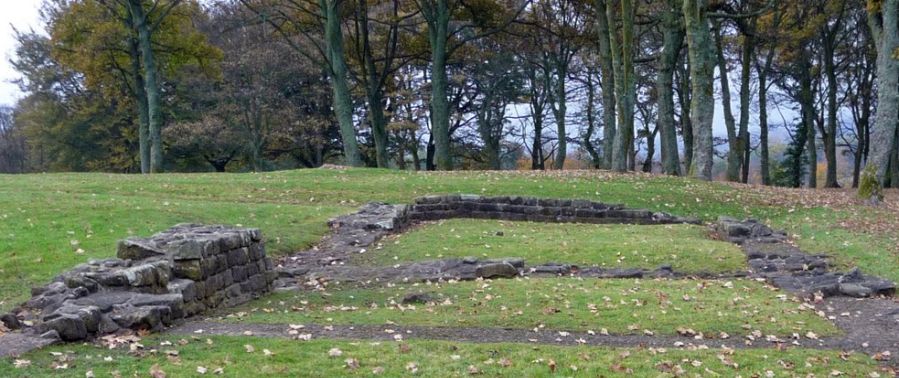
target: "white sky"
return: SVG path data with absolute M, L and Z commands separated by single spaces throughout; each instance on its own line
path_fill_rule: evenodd
M 9 82 L 19 77 L 8 61 L 14 56 L 15 42 L 13 31 L 13 27 L 22 31 L 26 31 L 31 28 L 37 29 L 39 25 L 39 18 L 38 11 L 42 0 L 0 0 L 0 105 L 11 105 L 22 96 L 18 87 Z

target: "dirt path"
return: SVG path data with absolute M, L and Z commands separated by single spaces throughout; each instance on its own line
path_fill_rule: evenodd
M 327 326 L 306 324 L 298 333 L 309 335 L 316 339 L 353 339 L 395 341 L 398 334 L 402 339 L 419 339 L 482 343 L 510 342 L 517 343 L 555 345 L 584 345 L 614 347 L 635 347 L 678 348 L 700 347 L 717 348 L 768 348 L 776 346 L 776 343 L 763 340 L 747 343 L 745 338 L 735 337 L 724 339 L 695 340 L 691 337 L 669 336 L 615 335 L 590 334 L 586 332 L 565 332 L 545 330 L 538 332 L 522 329 L 490 328 L 403 326 L 391 325 L 341 325 Z M 295 338 L 298 336 L 289 334 L 291 327 L 287 324 L 226 323 L 206 321 L 188 322 L 168 331 L 174 334 L 244 336 L 250 335 L 262 337 Z M 791 346 L 822 349 L 846 349 L 847 343 L 843 338 L 825 338 L 814 340 L 804 338 L 800 340 L 784 340 L 783 344 Z

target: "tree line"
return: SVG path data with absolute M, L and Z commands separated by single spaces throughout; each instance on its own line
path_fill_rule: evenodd
M 94 170 L 128 172 L 262 170 L 320 166 L 325 163 L 422 170 L 591 167 L 619 171 L 653 171 L 710 180 L 719 172 L 726 180 L 798 187 L 858 185 L 866 165 L 884 186 L 899 186 L 899 0 L 463 0 L 223 0 L 215 2 L 184 0 L 45 0 L 41 13 L 45 31 L 18 31 L 14 65 L 22 77 L 18 84 L 26 95 L 13 107 L 0 111 L 0 171 Z M 724 114 L 716 123 L 716 107 Z M 716 124 L 725 134 L 715 137 Z

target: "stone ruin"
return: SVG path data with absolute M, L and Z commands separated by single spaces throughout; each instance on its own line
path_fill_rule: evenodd
M 58 276 L 48 285 L 32 289 L 32 299 L 0 319 L 9 329 L 23 328 L 26 334 L 67 341 L 82 340 L 126 329 L 158 330 L 180 319 L 207 312 L 215 308 L 243 303 L 279 287 L 286 288 L 321 280 L 359 281 L 372 279 L 389 281 L 500 278 L 537 274 L 611 278 L 678 277 L 669 265 L 654 270 L 586 268 L 560 263 L 527 266 L 521 258 L 479 259 L 475 257 L 418 262 L 392 267 L 379 267 L 347 265 L 352 256 L 374 246 L 384 236 L 402 231 L 416 222 L 454 218 L 473 218 L 518 221 L 639 224 L 701 223 L 697 219 L 583 200 L 549 199 L 511 196 L 444 195 L 417 198 L 411 205 L 368 204 L 355 213 L 337 217 L 329 222 L 331 229 L 314 250 L 286 257 L 275 270 L 272 261 L 266 257 L 260 230 L 221 226 L 181 225 L 146 239 L 132 238 L 119 242 L 118 258 L 91 261 Z M 857 269 L 844 273 L 830 271 L 826 256 L 805 254 L 790 243 L 786 234 L 755 221 L 721 217 L 713 228 L 720 238 L 740 245 L 747 256 L 751 277 L 764 278 L 776 286 L 799 293 L 864 297 L 894 294 L 896 285 L 892 282 L 860 273 Z
M 780 288 L 809 296 L 817 294 L 827 297 L 839 295 L 860 298 L 882 295 L 890 296 L 895 293 L 896 285 L 891 281 L 864 274 L 856 267 L 848 272 L 839 272 L 827 271 L 830 267 L 827 255 L 811 255 L 803 252 L 789 241 L 786 232 L 776 231 L 758 221 L 750 219 L 741 221 L 733 218 L 721 216 L 713 226 L 719 238 L 740 245 L 746 255 L 748 264 L 754 276 L 765 279 Z
M 0 319 L 11 329 L 24 328 L 24 332 L 67 341 L 76 341 L 116 332 L 121 329 L 139 329 L 158 330 L 178 320 L 224 306 L 231 306 L 246 302 L 270 291 L 276 277 L 271 260 L 267 258 L 261 232 L 257 229 L 182 224 L 148 238 L 129 238 L 118 243 L 117 258 L 90 261 L 58 276 L 48 285 L 31 289 L 33 298 Z
M 616 204 L 610 204 L 574 199 L 550 199 L 515 196 L 502 196 L 492 197 L 473 195 L 420 196 L 409 208 L 409 220 L 421 221 L 457 218 L 498 219 L 502 220 L 565 223 L 668 224 L 686 223 L 699 224 L 700 220 L 693 218 L 684 218 L 661 212 L 654 212 L 643 209 L 632 209 Z
M 320 280 L 347 282 L 361 282 L 373 280 L 404 281 L 471 280 L 481 278 L 509 278 L 525 274 L 555 275 L 577 273 L 582 276 L 607 278 L 671 277 L 678 274 L 666 265 L 654 270 L 589 267 L 584 269 L 570 264 L 549 262 L 528 267 L 521 258 L 480 259 L 475 257 L 441 259 L 400 264 L 390 267 L 364 266 L 348 264 L 354 256 L 374 246 L 383 236 L 402 232 L 411 225 L 422 222 L 454 218 L 469 218 L 560 223 L 654 224 L 700 224 L 699 219 L 680 217 L 662 212 L 628 208 L 621 205 L 573 199 L 551 199 L 516 196 L 487 196 L 454 194 L 425 196 L 415 199 L 411 205 L 400 204 L 370 203 L 363 206 L 358 212 L 337 217 L 329 221 L 331 231 L 314 250 L 296 254 L 280 261 L 276 287 L 287 289 Z
M 363 282 L 372 280 L 401 281 L 471 280 L 481 278 L 508 278 L 524 275 L 577 275 L 582 277 L 625 278 L 686 277 L 668 265 L 662 265 L 656 269 L 580 267 L 562 262 L 545 262 L 538 265 L 527 265 L 524 260 L 516 257 L 481 259 L 474 257 L 419 261 L 387 267 L 360 266 L 349 263 L 354 255 L 374 246 L 386 235 L 403 232 L 407 227 L 418 222 L 457 218 L 493 219 L 514 221 L 637 224 L 701 224 L 698 219 L 675 216 L 671 214 L 583 200 L 552 199 L 512 196 L 491 197 L 475 195 L 456 194 L 419 197 L 410 205 L 395 205 L 370 202 L 355 213 L 340 216 L 330 221 L 331 232 L 315 250 L 285 258 L 277 269 L 279 277 L 275 287 L 290 288 L 305 283 L 318 281 Z M 721 217 L 712 227 L 720 239 L 739 245 L 746 255 L 749 268 L 747 272 L 730 272 L 728 276 L 762 278 L 776 286 L 804 295 L 867 297 L 894 294 L 896 283 L 861 273 L 857 268 L 847 272 L 831 272 L 827 256 L 806 254 L 790 243 L 786 233 L 774 230 L 759 221 Z M 690 274 L 705 278 L 715 278 L 715 275 Z

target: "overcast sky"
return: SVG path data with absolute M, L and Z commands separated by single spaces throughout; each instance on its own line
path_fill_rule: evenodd
M 38 28 L 39 24 L 38 11 L 42 0 L 0 0 L 0 47 L 0 105 L 11 105 L 22 96 L 16 85 L 9 82 L 19 77 L 9 62 L 14 54 L 15 44 L 13 33 L 13 28 L 25 31 L 31 28 Z

